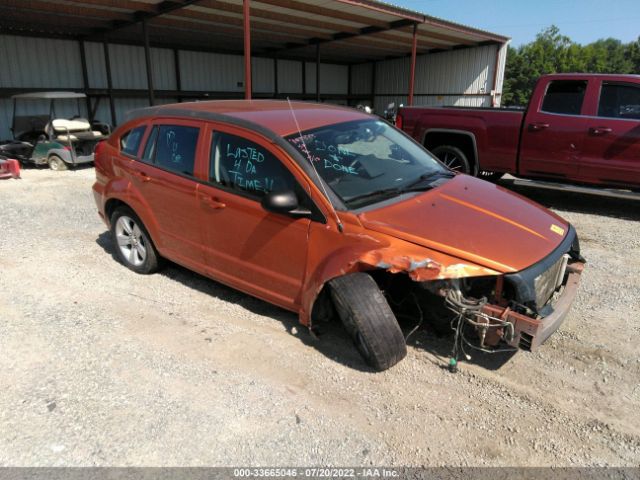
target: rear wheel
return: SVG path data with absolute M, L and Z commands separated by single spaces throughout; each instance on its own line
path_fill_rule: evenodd
M 467 174 L 471 174 L 471 166 L 466 156 L 462 150 L 457 147 L 450 145 L 442 145 L 433 149 L 432 152 L 436 157 L 450 169 L 454 171 Z
M 67 170 L 68 168 L 67 164 L 59 156 L 55 155 L 50 155 L 48 159 L 48 164 L 50 169 L 56 171 L 60 171 Z
M 155 248 L 145 227 L 137 215 L 128 207 L 121 206 L 117 208 L 112 215 L 111 220 L 111 232 L 113 241 L 118 259 L 126 266 L 137 273 L 146 274 L 153 273 L 159 269 L 159 256 Z
M 387 301 L 371 276 L 359 272 L 336 278 L 330 282 L 331 293 L 337 313 L 364 360 L 376 370 L 381 371 L 388 369 L 404 358 L 407 352 L 405 339 L 398 323 Z

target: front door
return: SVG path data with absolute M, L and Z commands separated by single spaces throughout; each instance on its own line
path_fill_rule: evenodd
M 203 221 L 207 265 L 211 275 L 232 286 L 289 309 L 296 310 L 300 302 L 299 298 L 304 277 L 307 257 L 308 235 L 311 220 L 267 212 L 260 206 L 260 200 L 267 192 L 277 190 L 294 190 L 304 203 L 306 198 L 301 184 L 283 163 L 284 155 L 260 137 L 248 132 L 240 135 L 221 130 L 211 131 L 207 140 L 210 144 L 208 182 L 200 185 L 198 191 L 198 202 Z
M 524 121 L 520 151 L 519 173 L 528 176 L 540 176 L 561 179 L 577 176 L 580 152 L 585 136 L 586 118 L 581 115 L 587 84 L 587 80 L 555 80 L 548 84 L 543 95 L 533 98 Z
M 640 85 L 632 83 L 603 81 L 600 87 L 600 92 L 596 115 L 588 118 L 587 129 L 587 136 L 580 161 L 580 177 L 591 183 L 614 185 L 640 186 Z

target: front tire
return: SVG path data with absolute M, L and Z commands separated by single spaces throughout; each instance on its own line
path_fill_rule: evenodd
M 137 215 L 128 207 L 120 206 L 114 211 L 111 217 L 111 233 L 113 242 L 115 247 L 116 255 L 120 262 L 134 272 L 142 274 L 150 274 L 156 272 L 159 268 L 159 255 L 144 225 Z
M 50 169 L 54 171 L 63 171 L 68 169 L 68 167 L 66 163 L 63 159 L 56 155 L 50 155 L 47 162 Z
M 405 339 L 398 323 L 387 301 L 371 276 L 365 273 L 358 272 L 336 278 L 330 281 L 330 291 L 337 312 L 345 327 L 365 361 L 377 371 L 383 371 L 393 366 L 405 357 L 407 352 Z
M 472 174 L 471 166 L 467 157 L 462 150 L 457 147 L 450 145 L 442 145 L 433 149 L 431 153 L 450 169 L 454 171 L 466 174 Z

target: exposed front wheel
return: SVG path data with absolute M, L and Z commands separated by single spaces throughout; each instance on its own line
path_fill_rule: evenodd
M 454 171 L 467 174 L 472 174 L 470 163 L 462 150 L 457 147 L 450 145 L 442 145 L 435 148 L 431 151 L 433 155 L 437 157 L 445 166 Z
M 371 276 L 365 273 L 358 272 L 333 279 L 330 283 L 331 294 L 337 313 L 360 353 L 366 362 L 378 371 L 383 371 L 393 366 L 405 357 L 407 352 L 405 339 L 398 323 L 387 301 Z
M 138 273 L 147 274 L 153 273 L 158 270 L 159 264 L 159 256 L 144 225 L 133 211 L 127 207 L 118 207 L 114 212 L 111 218 L 111 233 L 118 259 L 126 266 L 130 269 Z
M 59 156 L 55 155 L 50 155 L 48 159 L 48 164 L 50 169 L 56 171 L 60 171 L 67 170 L 68 168 L 67 164 Z

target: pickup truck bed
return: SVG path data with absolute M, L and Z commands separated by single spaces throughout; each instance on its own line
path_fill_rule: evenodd
M 456 107 L 404 107 L 399 110 L 395 123 L 452 168 L 476 175 L 487 172 L 508 173 L 521 177 L 618 188 L 640 188 L 640 75 L 622 75 L 560 74 L 543 76 L 539 79 L 527 109 L 460 108 Z

